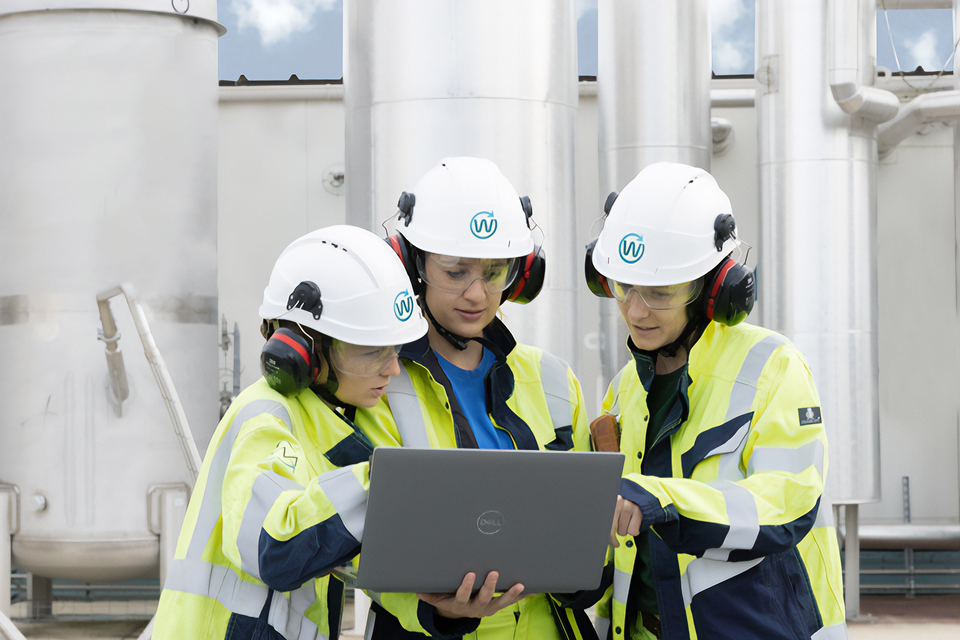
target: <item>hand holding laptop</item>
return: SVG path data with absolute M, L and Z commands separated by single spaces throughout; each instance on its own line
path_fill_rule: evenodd
M 615 513 L 610 536 L 611 546 L 615 548 L 619 548 L 619 542 L 617 539 L 617 535 L 623 536 L 628 535 L 634 536 L 639 535 L 642 518 L 642 513 L 638 505 L 631 501 L 623 498 L 618 495 Z
M 497 571 L 490 571 L 476 595 L 472 595 L 476 574 L 472 572 L 466 574 L 457 592 L 450 594 L 430 594 L 418 593 L 418 597 L 436 608 L 441 616 L 448 618 L 479 618 L 491 615 L 504 608 L 513 604 L 523 598 L 522 593 L 524 588 L 522 584 L 518 583 L 514 585 L 506 592 L 494 598 L 495 588 L 499 575 Z

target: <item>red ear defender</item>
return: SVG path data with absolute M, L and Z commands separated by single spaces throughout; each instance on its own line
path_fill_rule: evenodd
M 608 279 L 597 271 L 592 261 L 592 256 L 597 240 L 595 239 L 586 246 L 586 253 L 584 265 L 584 273 L 587 285 L 591 292 L 595 295 L 602 298 L 613 298 L 614 296 L 610 288 Z
M 756 298 L 754 273 L 728 256 L 715 270 L 715 274 L 712 279 L 708 279 L 704 304 L 704 313 L 707 318 L 728 326 L 733 326 L 744 320 L 752 309 Z
M 521 260 L 520 269 L 517 278 L 513 285 L 504 291 L 501 298 L 501 302 L 510 301 L 522 304 L 529 303 L 538 295 L 542 288 L 545 276 L 545 256 L 540 246 L 535 246 L 532 252 L 518 260 Z
M 286 396 L 296 395 L 314 383 L 320 371 L 319 364 L 307 340 L 289 329 L 282 327 L 271 333 L 261 352 L 261 371 L 270 387 Z
M 410 280 L 416 292 L 420 278 L 417 270 L 415 250 L 405 238 L 398 234 L 387 237 L 386 241 L 400 259 Z

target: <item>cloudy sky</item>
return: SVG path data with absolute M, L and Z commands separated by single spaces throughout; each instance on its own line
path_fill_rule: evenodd
M 336 79 L 342 77 L 342 0 L 218 0 L 219 21 L 229 30 L 219 41 L 219 78 L 234 81 L 242 74 L 249 80 L 286 80 L 293 74 L 302 79 Z M 950 9 L 878 11 L 878 65 L 889 69 L 911 71 L 921 66 L 928 71 L 953 68 L 952 18 Z M 719 75 L 752 73 L 754 68 L 754 0 L 711 0 L 713 69 Z M 578 58 L 580 75 L 597 75 L 597 0 L 575 0 L 578 22 Z

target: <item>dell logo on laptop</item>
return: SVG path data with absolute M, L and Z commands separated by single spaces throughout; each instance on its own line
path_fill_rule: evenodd
M 494 534 L 500 531 L 503 525 L 504 521 L 502 514 L 495 510 L 487 511 L 480 515 L 477 521 L 477 526 L 480 532 L 489 535 Z

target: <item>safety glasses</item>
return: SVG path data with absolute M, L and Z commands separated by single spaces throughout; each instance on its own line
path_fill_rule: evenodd
M 703 287 L 702 277 L 694 281 L 672 285 L 654 286 L 632 285 L 610 280 L 610 288 L 615 297 L 619 302 L 626 303 L 631 294 L 637 295 L 648 308 L 655 310 L 668 310 L 685 306 L 697 298 Z
M 370 377 L 377 376 L 397 358 L 401 347 L 400 345 L 390 346 L 363 346 L 344 342 L 336 339 L 332 339 L 330 350 L 331 363 L 337 371 L 351 375 L 363 377 Z
M 455 294 L 462 294 L 479 279 L 483 283 L 485 290 L 490 294 L 501 293 L 511 285 L 516 278 L 519 270 L 519 260 L 512 258 L 494 259 L 464 258 L 439 254 L 428 253 L 423 257 L 418 257 L 417 265 L 420 276 L 428 285 L 445 292 Z

